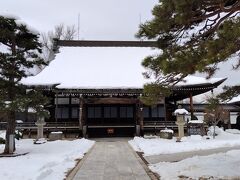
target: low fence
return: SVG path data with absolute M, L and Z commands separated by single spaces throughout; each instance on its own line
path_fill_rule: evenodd
M 46 124 L 44 127 L 44 132 L 48 134 L 49 133 L 53 131 L 62 131 L 66 134 L 68 132 L 75 131 L 79 131 L 79 123 L 77 122 L 46 122 Z M 177 131 L 178 126 L 176 125 L 174 121 L 144 121 L 143 128 L 145 133 L 146 132 L 150 132 L 156 134 L 160 132 L 160 130 L 167 128 L 172 130 Z M 37 127 L 34 122 L 25 122 L 21 123 L 16 123 L 16 128 L 17 130 L 21 130 L 28 134 L 30 134 L 37 131 Z M 123 128 L 130 127 L 134 129 L 135 125 L 118 125 L 120 126 L 112 125 L 113 126 L 107 125 L 89 125 L 88 129 L 93 129 L 106 128 L 113 127 Z M 0 122 L 0 130 L 5 130 L 6 128 L 7 123 L 5 122 Z M 189 129 L 187 123 L 184 127 L 185 130 Z
M 144 129 L 147 128 L 145 129 L 151 128 L 162 129 L 166 128 L 173 129 L 177 129 L 178 127 L 175 122 L 176 121 L 145 121 L 144 124 Z M 187 127 L 187 125 L 184 126 Z
M 44 126 L 44 130 L 51 130 L 58 131 L 72 129 L 79 129 L 79 123 L 77 122 L 46 122 L 46 125 Z M 37 125 L 36 127 L 35 122 L 25 122 L 21 123 L 16 123 L 16 129 L 19 130 L 37 130 Z M 5 122 L 0 122 L 0 130 L 5 130 L 7 126 L 7 123 Z
M 175 121 L 145 121 L 143 125 L 144 129 L 144 133 L 152 133 L 150 134 L 154 133 L 156 135 L 161 132 L 159 131 L 162 130 L 166 128 L 174 130 L 176 132 L 178 128 L 178 126 L 177 126 Z M 184 129 L 187 130 L 187 125 L 186 126 L 185 124 Z
M 176 129 L 177 127 L 177 125 L 172 121 L 145 121 L 144 124 L 144 129 L 162 129 L 166 127 L 172 129 Z M 44 127 L 44 129 L 55 129 L 59 130 L 64 129 L 79 129 L 79 123 L 77 122 L 46 122 L 46 124 Z M 22 123 L 16 123 L 16 129 L 20 129 L 33 130 L 37 129 L 37 127 L 35 124 L 35 122 L 24 122 Z M 0 122 L 0 130 L 2 130 L 6 129 L 7 122 Z M 97 128 L 95 127 L 97 126 L 89 125 L 92 128 Z M 104 126 L 106 125 L 98 125 L 97 127 Z M 131 127 L 134 127 L 134 125 L 131 125 Z M 121 125 L 120 127 L 122 127 Z

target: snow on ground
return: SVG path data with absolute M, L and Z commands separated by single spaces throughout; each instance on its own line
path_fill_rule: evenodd
M 226 132 L 234 134 L 240 134 L 240 131 L 237 129 L 226 129 Z
M 198 179 L 202 178 L 211 179 L 240 179 L 240 150 L 232 150 L 225 153 L 221 153 L 204 156 L 196 156 L 182 160 L 178 162 L 162 162 L 155 164 L 150 164 L 149 167 L 152 171 L 158 174 L 163 180 L 180 179 L 180 178 L 187 179 Z M 182 138 L 182 142 L 176 142 L 176 138 L 171 140 L 163 139 L 155 136 L 144 138 L 135 137 L 134 139 L 129 142 L 136 151 L 143 151 L 145 156 L 153 155 L 166 154 L 170 154 L 191 151 L 211 149 L 216 148 L 223 147 L 240 146 L 240 131 L 235 129 L 231 129 L 224 131 L 220 128 L 216 128 L 216 133 L 218 134 L 215 139 L 207 139 L 206 140 L 207 136 L 201 137 L 203 136 L 196 135 Z M 210 133 L 207 134 L 212 134 L 213 128 L 210 128 Z
M 228 147 L 239 146 L 240 144 L 240 135 L 235 132 L 240 130 L 232 130 L 224 131 L 219 128 L 220 129 L 215 129 L 218 134 L 215 139 L 212 139 L 212 137 L 208 136 L 204 136 L 194 135 L 182 138 L 182 142 L 176 142 L 176 138 L 171 139 L 171 140 L 159 138 L 160 137 L 148 139 L 148 138 L 135 137 L 134 139 L 129 141 L 130 145 L 131 144 L 135 151 L 139 151 L 144 153 L 145 156 L 164 154 L 169 154 L 183 152 L 194 151 L 208 149 L 212 149 L 222 147 Z M 210 139 L 207 139 L 207 137 L 210 137 Z
M 65 140 L 48 142 L 44 144 L 36 145 L 33 144 L 33 139 L 23 139 L 16 142 L 17 153 L 21 153 L 28 152 L 28 154 L 26 155 L 15 157 L 8 157 L 0 158 L 0 168 L 1 166 L 0 175 L 0 179 L 17 180 L 21 179 L 42 180 L 57 180 L 64 179 L 67 171 L 68 171 L 74 167 L 76 163 L 75 159 L 81 159 L 88 150 L 93 146 L 94 142 L 89 140 L 83 139 L 79 139 L 71 141 Z M 4 145 L 0 145 L 0 151 L 2 152 L 4 148 Z
M 179 176 L 183 176 L 188 177 L 194 179 L 200 179 L 198 178 L 203 177 L 207 178 L 212 177 L 211 179 L 239 179 L 240 177 L 240 150 L 233 150 L 225 153 L 213 154 L 214 155 L 204 156 L 197 156 L 190 158 L 185 159 L 181 161 L 172 163 L 168 162 L 162 162 L 152 165 L 149 166 L 152 171 L 157 173 L 161 176 L 161 180 L 179 179 Z

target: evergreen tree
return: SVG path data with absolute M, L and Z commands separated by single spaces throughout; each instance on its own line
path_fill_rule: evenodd
M 35 33 L 30 31 L 28 27 L 17 20 L 15 18 L 9 17 L 0 16 L 0 110 L 8 115 L 7 116 L 6 143 L 4 153 L 11 153 L 9 147 L 9 141 L 10 143 L 9 135 L 14 134 L 16 125 L 15 120 L 15 112 L 24 110 L 28 107 L 33 107 L 39 115 L 40 114 L 45 113 L 43 106 L 47 100 L 38 90 L 34 90 L 26 91 L 26 87 L 20 83 L 21 79 L 30 75 L 32 75 L 30 70 L 32 70 L 36 67 L 43 66 L 47 65 L 42 57 L 42 46 L 39 40 L 39 35 Z
M 218 68 L 218 63 L 226 61 L 231 61 L 231 56 L 236 56 L 238 59 L 238 63 L 233 64 L 234 69 L 238 69 L 240 65 L 239 51 L 240 49 L 240 17 L 238 13 L 240 12 L 240 0 L 160 0 L 159 2 L 152 11 L 153 19 L 140 25 L 140 28 L 137 34 L 137 38 L 156 40 L 159 47 L 162 51 L 157 55 L 146 57 L 143 62 L 143 66 L 147 68 L 146 77 L 154 76 L 156 80 L 156 84 L 168 87 L 178 82 L 188 75 L 196 72 L 207 73 L 207 78 L 212 77 Z M 226 88 L 225 99 L 231 94 L 231 95 L 240 93 L 239 86 L 235 86 L 232 88 Z

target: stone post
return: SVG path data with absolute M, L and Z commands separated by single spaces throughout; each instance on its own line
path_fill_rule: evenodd
M 176 115 L 176 119 L 177 119 L 176 123 L 178 126 L 178 141 L 182 140 L 181 139 L 184 135 L 184 126 L 186 122 L 185 121 L 185 115 L 189 113 L 188 112 L 186 109 L 181 108 L 181 106 L 179 106 L 178 109 L 175 110 L 174 114 Z
M 178 136 L 180 140 L 183 136 L 184 138 L 184 130 L 185 120 L 184 119 L 185 115 L 178 114 L 177 116 L 177 120 L 176 123 L 178 126 L 178 133 L 179 135 Z
M 36 123 L 34 124 L 37 125 L 37 140 L 43 138 L 43 126 L 46 125 L 46 122 L 44 121 L 44 117 L 39 117 Z

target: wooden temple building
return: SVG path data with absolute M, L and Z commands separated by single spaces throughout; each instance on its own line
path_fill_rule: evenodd
M 78 132 L 84 136 L 96 137 L 103 136 L 127 136 L 140 135 L 150 131 L 156 130 L 156 124 L 159 128 L 170 127 L 176 127 L 175 123 L 176 117 L 172 115 L 177 106 L 177 102 L 187 98 L 190 98 L 190 111 L 194 112 L 193 100 L 193 96 L 201 94 L 212 90 L 220 85 L 226 79 L 218 78 L 208 79 L 190 76 L 186 78 L 186 82 L 181 82 L 175 85 L 171 90 L 171 96 L 160 99 L 158 104 L 154 107 L 150 107 L 143 104 L 140 97 L 144 96 L 143 91 L 143 84 L 142 80 L 137 86 L 130 84 L 125 83 L 134 76 L 131 73 L 139 74 L 136 81 L 142 78 L 141 70 L 135 73 L 135 68 L 139 68 L 142 58 L 149 54 L 149 51 L 144 54 L 142 49 L 140 48 L 139 52 L 133 52 L 134 56 L 141 54 L 137 61 L 138 65 L 132 67 L 128 64 L 121 69 L 120 64 L 114 64 L 114 59 L 104 63 L 104 57 L 102 61 L 99 60 L 91 62 L 89 68 L 84 64 L 77 64 L 81 61 L 86 63 L 87 59 L 80 60 L 74 56 L 77 54 L 84 54 L 88 49 L 81 48 L 82 52 L 77 51 L 76 48 L 68 48 L 62 51 L 51 64 L 37 75 L 26 79 L 21 82 L 32 88 L 37 86 L 42 88 L 47 96 L 51 97 L 51 103 L 46 107 L 50 113 L 50 118 L 44 120 L 48 123 L 63 123 L 74 124 Z M 96 42 L 72 42 L 58 41 L 58 45 L 65 46 L 104 46 L 108 47 L 117 46 L 151 47 L 155 46 L 154 42 L 137 44 L 126 42 L 113 42 L 109 45 L 110 42 L 101 43 L 96 45 Z M 102 70 L 97 73 L 97 69 L 93 68 L 108 69 L 115 68 L 115 70 L 108 72 Z M 113 61 L 112 67 L 100 67 L 101 63 L 110 65 Z M 110 79 L 112 83 L 108 84 L 101 82 L 106 79 Z M 118 79 L 117 77 L 125 77 L 125 80 Z M 125 56 L 132 56 L 128 51 Z M 122 76 L 113 77 L 115 73 Z M 106 49 L 105 54 L 109 53 L 110 50 Z M 127 62 L 134 61 L 133 57 Z M 99 77 L 105 73 L 106 77 Z M 90 56 L 94 54 L 89 53 L 85 53 Z M 24 121 L 31 121 L 31 119 L 25 119 Z M 87 77 L 93 74 L 93 78 Z M 118 87 L 115 83 L 118 82 Z M 95 86 L 88 86 L 90 84 Z

